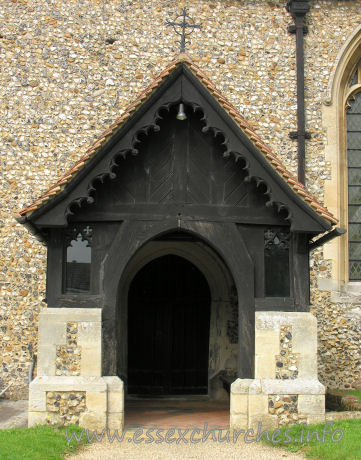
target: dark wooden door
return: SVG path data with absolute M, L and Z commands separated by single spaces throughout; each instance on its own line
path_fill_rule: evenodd
M 135 277 L 130 287 L 128 301 L 128 394 L 144 395 L 208 394 L 208 367 L 210 308 L 210 294 L 208 284 L 202 273 L 189 261 L 174 255 L 167 255 L 154 260 L 141 269 Z

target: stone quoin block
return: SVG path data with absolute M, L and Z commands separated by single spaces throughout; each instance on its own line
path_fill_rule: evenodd
M 249 396 L 249 402 L 248 407 L 249 413 L 249 417 L 255 417 L 259 415 L 264 415 L 268 414 L 268 396 L 264 394 L 259 394 L 255 395 L 251 394 Z
M 240 429 L 247 430 L 248 428 L 248 416 L 240 414 L 231 414 L 230 417 L 230 429 L 233 430 L 242 430 Z
M 310 415 L 325 416 L 325 395 L 309 395 L 305 394 L 299 396 L 298 401 L 298 408 L 299 412 L 303 414 L 308 416 Z
M 240 414 L 247 415 L 248 413 L 248 399 L 249 399 L 248 395 L 240 394 L 232 394 L 231 400 L 230 403 L 230 408 L 231 414 Z

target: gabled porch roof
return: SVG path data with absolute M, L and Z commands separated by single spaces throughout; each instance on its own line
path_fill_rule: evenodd
M 277 156 L 261 139 L 255 132 L 251 126 L 227 99 L 220 93 L 209 79 L 188 55 L 181 54 L 160 73 L 145 90 L 140 93 L 134 102 L 129 105 L 121 116 L 113 122 L 89 148 L 83 156 L 51 187 L 30 205 L 20 211 L 19 221 L 23 223 L 27 221 L 34 221 L 37 217 L 53 207 L 57 202 L 69 193 L 75 180 L 84 169 L 91 168 L 91 162 L 100 152 L 106 149 L 107 145 L 113 138 L 133 117 L 145 103 L 157 90 L 165 80 L 169 77 L 181 66 L 186 67 L 233 121 L 242 133 L 272 168 L 273 174 L 284 182 L 286 192 L 291 195 L 293 200 L 297 197 L 297 201 L 303 203 L 302 207 L 318 221 L 324 230 L 328 230 L 332 225 L 337 223 L 337 219 L 328 211 L 326 207 L 319 203 L 316 198 L 307 191 L 304 185 L 297 180 L 286 168 Z M 228 155 L 233 152 L 226 151 Z

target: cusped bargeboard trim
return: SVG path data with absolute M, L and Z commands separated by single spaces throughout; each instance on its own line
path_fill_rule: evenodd
M 97 189 L 98 185 L 103 184 L 106 179 L 114 180 L 117 176 L 117 169 L 121 165 L 118 161 L 122 162 L 129 155 L 136 156 L 139 152 L 137 147 L 142 141 L 139 136 L 143 135 L 147 136 L 152 132 L 159 132 L 161 129 L 158 123 L 165 117 L 160 113 L 169 112 L 173 104 L 167 103 L 159 107 L 155 114 L 153 122 L 148 124 L 135 132 L 132 138 L 130 147 L 119 150 L 111 159 L 107 171 L 97 175 L 90 180 L 87 187 L 86 196 L 79 197 L 71 201 L 68 205 L 65 211 L 65 218 L 75 215 L 85 204 L 93 204 L 95 200 L 92 195 Z M 292 221 L 292 212 L 286 204 L 276 201 L 273 197 L 271 188 L 263 178 L 251 174 L 251 167 L 249 159 L 240 153 L 229 148 L 229 143 L 225 134 L 219 129 L 209 125 L 207 117 L 204 111 L 197 103 L 186 103 L 195 112 L 200 112 L 201 117 L 200 119 L 203 124 L 202 132 L 210 132 L 216 138 L 220 139 L 220 145 L 224 147 L 223 157 L 227 158 L 232 157 L 235 163 L 241 164 L 241 169 L 248 173 L 244 180 L 247 183 L 255 182 L 256 188 L 268 199 L 265 203 L 266 207 L 273 207 L 276 213 L 282 218 L 287 221 Z
M 317 213 L 324 219 L 332 224 L 336 224 L 339 221 L 328 211 L 326 207 L 320 204 L 315 197 L 306 190 L 304 185 L 297 180 L 285 167 L 273 152 L 266 146 L 258 135 L 254 131 L 251 126 L 217 89 L 209 79 L 193 61 L 187 54 L 179 54 L 173 62 L 166 67 L 151 83 L 145 90 L 141 92 L 136 100 L 127 107 L 122 115 L 112 123 L 90 147 L 82 157 L 50 188 L 30 205 L 19 212 L 20 216 L 25 217 L 29 217 L 35 211 L 39 209 L 60 193 L 66 186 L 78 173 L 90 159 L 92 159 L 96 154 L 107 142 L 141 106 L 146 100 L 159 86 L 174 69 L 180 65 L 185 64 L 213 96 L 239 127 L 253 144 L 262 154 L 273 168 L 291 188 L 296 193 Z M 92 203 L 92 197 L 80 198 L 79 206 L 84 199 Z M 281 203 L 277 205 L 279 211 L 284 205 Z M 155 123 L 153 129 L 159 128 Z M 231 154 L 231 152 L 226 151 L 226 155 Z

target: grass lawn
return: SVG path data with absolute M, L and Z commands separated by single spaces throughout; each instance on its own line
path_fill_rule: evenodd
M 75 452 L 78 446 L 82 445 L 84 442 L 78 444 L 74 439 L 69 445 L 65 435 L 65 429 L 47 426 L 43 425 L 30 428 L 17 428 L 4 430 L 0 430 L 0 460 L 16 460 L 20 459 L 33 460 L 62 460 L 68 454 Z M 77 426 L 70 426 L 69 431 L 77 430 L 80 434 L 81 429 Z
M 332 442 L 331 433 L 325 434 L 325 443 L 322 442 L 324 424 L 313 425 L 309 425 L 305 428 L 301 425 L 294 425 L 282 428 L 280 435 L 274 438 L 283 440 L 279 443 L 275 444 L 270 441 L 265 441 L 268 445 L 286 447 L 288 451 L 295 452 L 301 451 L 308 457 L 316 459 L 333 460 L 361 460 L 361 419 L 349 419 L 351 420 L 335 421 L 333 424 L 328 426 L 328 430 L 333 431 L 340 428 L 344 433 L 343 438 L 338 442 Z M 310 434 L 316 430 L 319 434 L 320 441 L 316 441 L 316 436 L 313 436 L 307 443 L 307 432 Z M 288 428 L 288 434 L 293 440 L 287 443 L 287 439 L 284 434 Z M 341 433 L 334 433 L 334 439 L 338 439 Z M 300 442 L 301 434 L 303 429 L 303 442 Z M 293 441 L 297 438 L 297 442 Z

